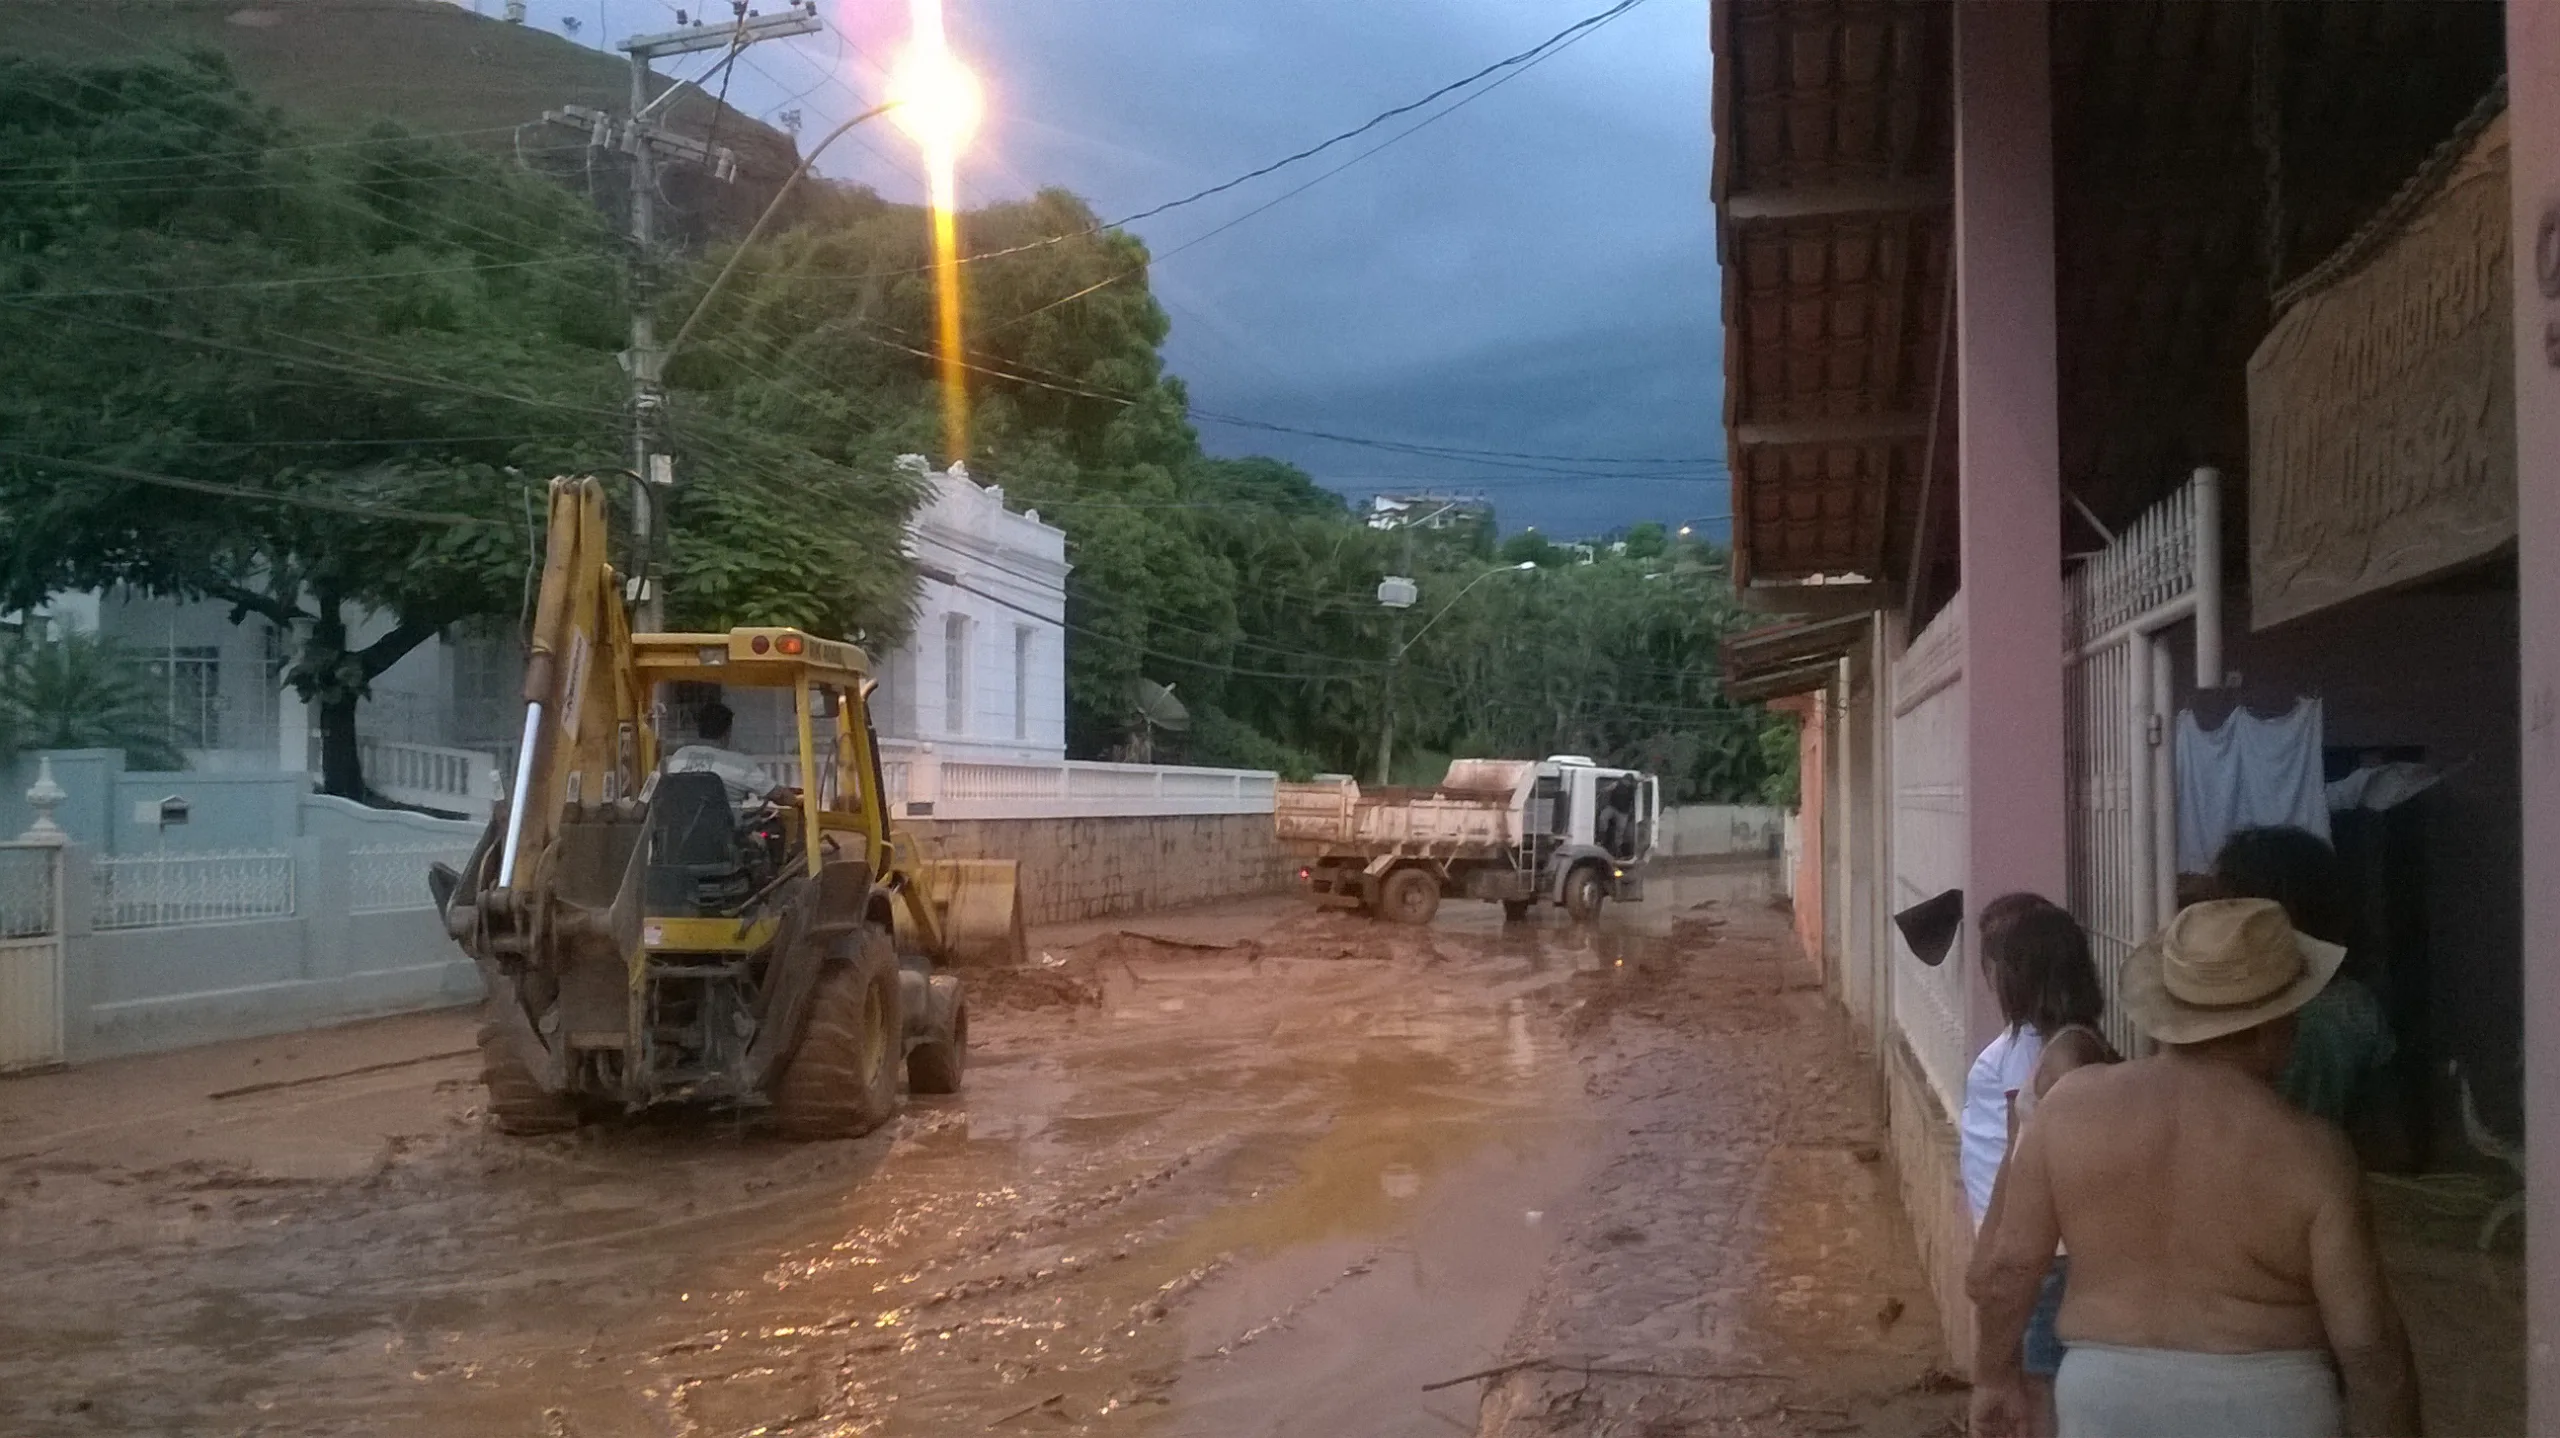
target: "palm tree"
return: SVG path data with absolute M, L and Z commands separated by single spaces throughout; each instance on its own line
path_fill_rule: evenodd
M 92 633 L 74 632 L 50 639 L 24 635 L 0 641 L 0 761 L 32 749 L 113 748 L 123 750 L 128 767 L 139 770 L 172 770 L 184 767 L 183 757 L 171 742 L 169 719 L 144 664 L 121 645 Z

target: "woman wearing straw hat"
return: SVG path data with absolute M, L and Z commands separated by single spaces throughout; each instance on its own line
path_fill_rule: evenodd
M 2126 962 L 2121 1003 L 2161 1047 L 2151 1058 L 2078 1069 L 2056 1084 L 2021 1132 L 2005 1179 L 2002 1220 L 1970 1279 L 1977 1310 L 1975 1432 L 2021 1434 L 2029 1412 L 2018 1348 L 2056 1242 L 2068 1244 L 2073 1266 L 2057 1329 L 2067 1348 L 2054 1388 L 2060 1438 L 2307 1438 L 2418 1432 L 2418 1401 L 2405 1333 L 2389 1296 L 2355 1158 L 2341 1131 L 2288 1105 L 2272 1087 L 2291 1046 L 2294 1013 L 2333 977 L 2344 950 L 2296 933 L 2279 903 L 2242 899 L 2191 905 Z

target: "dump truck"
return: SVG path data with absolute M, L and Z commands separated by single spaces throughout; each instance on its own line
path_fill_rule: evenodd
M 893 825 L 868 703 L 875 682 L 861 647 L 782 625 L 712 633 L 633 633 L 622 579 L 606 559 L 608 512 L 601 482 L 585 477 L 555 480 L 523 689 L 523 731 L 505 801 L 462 868 L 433 868 L 428 882 L 447 931 L 476 964 L 487 988 L 479 1040 L 489 1113 L 507 1133 L 560 1131 L 602 1113 L 676 1102 L 768 1111 L 786 1136 L 856 1137 L 890 1118 L 908 1092 L 949 1093 L 961 1086 L 968 1045 L 968 1007 L 954 963 L 1020 963 L 1023 939 L 1016 867 L 1009 861 L 928 861 Z M 780 777 L 725 746 L 740 710 L 785 739 Z M 680 710 L 709 733 L 671 751 L 660 735 Z
M 1457 759 L 1438 786 L 1363 788 L 1346 776 L 1278 786 L 1274 816 L 1278 840 L 1301 860 L 1300 882 L 1320 904 L 1356 909 L 1400 923 L 1428 924 L 1445 896 L 1500 902 L 1509 921 L 1524 919 L 1540 902 L 1561 906 L 1577 918 L 1594 918 L 1605 901 L 1641 899 L 1644 869 L 1659 828 L 1659 781 L 1652 774 L 1599 766 L 1586 756 L 1560 755 L 1541 760 Z

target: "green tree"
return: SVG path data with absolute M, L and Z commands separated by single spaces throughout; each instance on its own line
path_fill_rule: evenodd
M 1513 534 L 1502 542 L 1497 552 L 1500 559 L 1507 563 L 1531 563 L 1544 567 L 1564 563 L 1564 552 L 1532 528 Z
M 0 763 L 28 750 L 104 748 L 123 750 L 128 767 L 138 770 L 175 770 L 183 767 L 183 758 L 171 742 L 168 711 L 158 702 L 147 667 L 128 650 L 93 634 L 74 632 L 53 639 L 26 633 L 0 640 Z
M 1644 521 L 1629 527 L 1624 536 L 1625 554 L 1627 558 L 1640 560 L 1658 558 L 1667 552 L 1668 538 L 1664 525 L 1655 521 Z
M 539 484 L 552 473 L 615 463 L 618 324 L 614 269 L 597 217 L 569 194 L 506 166 L 385 127 L 321 148 L 249 97 L 216 61 L 82 66 L 0 59 L 0 144 L 15 165 L 0 206 L 0 607 L 31 607 L 60 590 L 124 585 L 180 599 L 217 599 L 291 634 L 290 683 L 319 709 L 325 789 L 361 797 L 355 713 L 373 678 L 448 624 L 521 606 Z M 364 614 L 387 615 L 388 628 L 363 632 Z

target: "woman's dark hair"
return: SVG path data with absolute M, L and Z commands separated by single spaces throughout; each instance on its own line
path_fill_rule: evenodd
M 2029 1025 L 2047 1037 L 2073 1025 L 2096 1026 L 2104 1010 L 2104 997 L 2086 933 L 2067 910 L 2036 895 L 2009 895 L 1986 907 L 1983 916 L 1985 970 L 2005 1021 L 2012 1029 Z
M 1988 955 L 2000 946 L 2007 931 L 2022 915 L 2042 907 L 2053 907 L 2050 901 L 2035 893 L 2022 891 L 2005 894 L 1988 901 L 1978 918 L 1983 954 Z
M 2223 897 L 2271 900 L 2283 906 L 2291 923 L 2301 933 L 2333 943 L 2346 941 L 2338 915 L 2338 866 L 2332 847 L 2313 833 L 2295 826 L 2245 828 L 2230 835 L 2215 858 L 2215 878 Z

